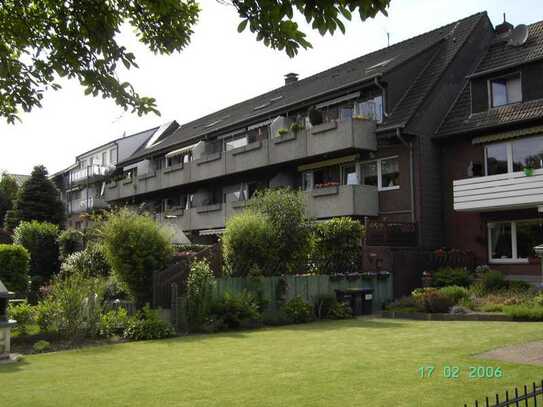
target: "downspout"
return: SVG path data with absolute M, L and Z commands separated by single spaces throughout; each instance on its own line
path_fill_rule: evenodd
M 374 78 L 374 82 L 376 86 L 380 89 L 382 93 L 383 105 L 383 113 L 384 117 L 388 117 L 387 108 L 386 90 L 385 89 L 381 83 L 379 81 L 379 77 L 381 76 L 377 76 Z
M 408 143 L 404 139 L 401 134 L 401 130 L 398 126 L 396 129 L 396 137 L 400 140 L 402 144 L 409 148 L 410 177 L 410 187 L 411 221 L 413 223 L 415 223 L 415 202 L 414 181 L 414 164 L 413 160 L 414 156 L 413 147 L 413 143 L 412 141 Z

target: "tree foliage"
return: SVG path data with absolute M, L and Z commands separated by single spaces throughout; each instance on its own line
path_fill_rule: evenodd
M 274 257 L 271 273 L 275 275 L 286 274 L 294 274 L 305 271 L 311 247 L 311 222 L 306 216 L 303 195 L 300 191 L 296 191 L 283 188 L 269 189 L 257 192 L 251 202 L 251 208 L 268 219 L 272 230 L 273 242 L 269 245 Z
M 15 215 L 18 222 L 25 221 L 35 221 L 46 222 L 58 225 L 62 225 L 65 218 L 64 206 L 59 197 L 59 192 L 52 181 L 47 178 L 48 172 L 44 166 L 35 166 L 29 179 L 22 186 L 18 194 L 15 207 Z
M 12 209 L 17 195 L 18 187 L 15 178 L 7 173 L 3 173 L 0 177 L 0 228 L 4 227 L 4 220 L 7 212 Z
M 20 110 L 29 111 L 35 107 L 40 107 L 45 91 L 60 89 L 59 78 L 77 79 L 85 89 L 85 94 L 113 99 L 118 105 L 140 115 L 152 112 L 157 113 L 155 98 L 140 96 L 130 83 L 121 81 L 117 75 L 119 66 L 123 65 L 126 69 L 138 68 L 135 55 L 117 41 L 122 25 L 128 23 L 136 32 L 138 39 L 155 53 L 168 54 L 181 50 L 188 45 L 200 12 L 197 0 L 163 0 L 159 1 L 115 0 L 75 0 L 67 1 L 45 0 L 3 0 L 0 9 L 0 113 L 10 124 L 19 119 Z M 294 19 L 296 11 L 321 34 L 333 33 L 338 29 L 345 33 L 344 20 L 350 20 L 353 13 L 358 13 L 363 20 L 381 13 L 385 14 L 391 0 L 341 0 L 319 1 L 284 0 L 280 2 L 265 0 L 217 0 L 221 3 L 233 6 L 242 20 L 238 27 L 239 33 L 247 27 L 267 46 L 284 51 L 292 58 L 300 48 L 312 47 Z
M 19 294 L 25 294 L 28 287 L 29 277 L 30 254 L 25 248 L 19 245 L 5 244 L 0 244 L 0 279 L 7 288 L 8 290 L 16 292 Z
M 173 253 L 173 247 L 171 243 L 171 237 L 167 230 L 154 221 L 150 216 L 138 214 L 127 209 L 121 209 L 120 211 L 111 215 L 101 228 L 105 253 L 114 273 L 118 276 L 119 280 L 125 283 L 130 292 L 136 301 L 136 305 L 141 308 L 151 300 L 152 289 L 152 273 L 162 269 L 167 266 Z

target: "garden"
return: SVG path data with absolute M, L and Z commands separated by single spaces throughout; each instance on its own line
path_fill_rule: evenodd
M 401 317 L 421 317 L 421 313 L 432 314 L 450 314 L 460 316 L 464 315 L 499 320 L 509 319 L 519 321 L 543 321 L 543 292 L 527 283 L 520 281 L 509 281 L 504 278 L 503 274 L 486 266 L 477 266 L 470 272 L 468 268 L 461 268 L 443 267 L 432 273 L 426 273 L 424 279 L 425 287 L 416 289 L 409 296 L 398 299 L 385 306 L 386 315 L 391 316 L 397 314 Z M 428 319 L 432 319 L 432 315 L 428 315 Z

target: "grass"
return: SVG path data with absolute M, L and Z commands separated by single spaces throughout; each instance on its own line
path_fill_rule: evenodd
M 102 346 L 79 350 L 29 356 L 20 363 L 0 367 L 2 405 L 11 406 L 299 406 L 458 406 L 475 399 L 543 378 L 542 367 L 475 359 L 473 355 L 501 346 L 543 339 L 543 323 L 451 322 L 359 319 L 345 321 L 333 321 L 249 331 Z M 504 374 L 501 379 L 469 379 L 467 369 L 471 366 L 502 367 Z M 442 374 L 444 366 L 457 366 L 461 369 L 459 379 L 446 379 Z M 436 366 L 433 377 L 420 379 L 417 368 L 428 365 Z

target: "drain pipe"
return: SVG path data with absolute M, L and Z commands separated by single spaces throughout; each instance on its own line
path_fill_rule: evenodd
M 402 144 L 409 148 L 409 153 L 410 175 L 410 187 L 411 221 L 413 223 L 415 223 L 415 201 L 414 180 L 414 164 L 413 160 L 414 156 L 413 147 L 413 143 L 412 141 L 408 143 L 404 139 L 401 134 L 400 128 L 398 126 L 396 129 L 396 137 L 400 140 Z

